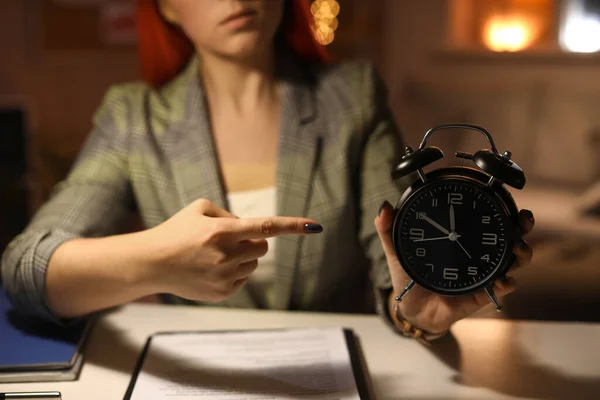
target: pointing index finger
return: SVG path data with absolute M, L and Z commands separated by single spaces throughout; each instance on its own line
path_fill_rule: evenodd
M 321 225 L 310 219 L 295 217 L 282 217 L 277 216 L 273 217 L 253 218 L 240 219 L 238 224 L 237 234 L 244 239 L 264 239 L 277 236 L 286 235 L 302 235 L 322 233 L 323 229 Z

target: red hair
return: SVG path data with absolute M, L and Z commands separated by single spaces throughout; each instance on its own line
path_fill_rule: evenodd
M 194 48 L 191 42 L 181 30 L 165 21 L 157 7 L 156 0 L 137 0 L 138 5 L 137 10 L 138 47 L 142 78 L 153 87 L 159 87 L 168 82 L 178 75 L 189 61 L 194 53 Z M 311 29 L 312 17 L 309 6 L 308 0 L 286 0 L 285 9 L 279 34 L 281 34 L 284 43 L 303 60 L 325 63 L 328 58 L 325 48 L 316 42 Z

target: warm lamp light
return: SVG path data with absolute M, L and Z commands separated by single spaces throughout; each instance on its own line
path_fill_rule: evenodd
M 499 52 L 503 51 L 514 52 L 522 50 L 530 46 L 536 38 L 536 28 L 534 23 L 530 19 L 515 15 L 513 16 L 492 16 L 485 25 L 484 30 L 484 43 L 490 50 Z
M 311 9 L 314 19 L 313 32 L 316 39 L 321 45 L 327 45 L 334 41 L 335 33 L 334 33 L 338 26 L 338 20 L 336 18 L 340 11 L 339 3 L 335 0 L 316 0 L 311 4 Z

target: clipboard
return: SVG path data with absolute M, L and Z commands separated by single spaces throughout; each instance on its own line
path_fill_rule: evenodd
M 342 328 L 346 346 L 350 360 L 352 371 L 358 394 L 361 400 L 374 400 L 375 398 L 372 383 L 359 338 L 351 328 Z M 255 332 L 273 332 L 294 330 L 298 328 L 283 328 L 281 329 L 247 330 L 237 330 L 233 331 L 229 330 L 217 331 L 173 331 L 157 332 L 149 337 L 139 357 L 123 400 L 131 400 L 139 377 L 143 369 L 144 363 L 147 358 L 154 338 L 164 335 L 193 334 L 219 334 L 232 333 Z M 207 397 L 207 400 L 211 399 Z

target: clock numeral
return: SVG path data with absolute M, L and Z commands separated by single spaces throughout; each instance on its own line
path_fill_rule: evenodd
M 431 267 L 431 272 L 434 272 L 434 264 L 428 263 L 424 265 L 427 265 L 425 266 Z
M 493 233 L 483 233 L 482 236 L 482 244 L 485 245 L 496 245 L 497 243 L 497 235 Z
M 487 262 L 490 262 L 490 258 L 489 254 L 486 254 L 482 256 L 481 259 Z
M 483 216 L 482 219 L 482 224 L 490 224 L 491 220 L 491 217 L 489 216 Z
M 473 201 L 473 209 L 476 209 L 476 201 Z
M 449 280 L 457 280 L 458 278 L 458 269 L 454 268 L 445 268 L 443 272 L 443 275 L 444 279 Z
M 448 203 L 450 204 L 457 205 L 461 205 L 462 203 L 463 196 L 462 193 L 448 193 Z
M 438 205 L 438 200 L 437 198 L 433 198 L 432 201 L 432 207 L 437 207 Z
M 424 231 L 423 229 L 415 228 L 411 228 L 409 234 L 410 232 L 410 236 L 409 239 L 413 241 L 418 240 L 423 240 L 424 238 Z
M 476 266 L 472 266 L 468 267 L 468 275 L 473 276 L 477 275 L 478 274 L 478 270 Z
M 416 218 L 419 220 L 425 219 L 426 215 L 426 213 L 424 212 L 417 212 L 416 214 Z
M 416 251 L 416 255 L 420 257 L 424 257 L 426 255 L 426 251 L 425 248 L 417 248 Z

